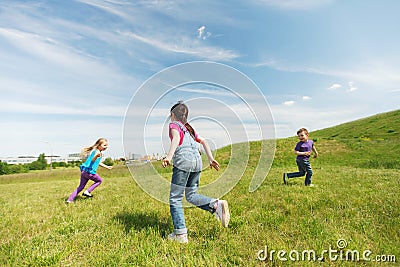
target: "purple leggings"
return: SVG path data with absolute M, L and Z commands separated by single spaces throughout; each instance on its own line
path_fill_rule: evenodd
M 89 193 L 91 192 L 98 186 L 102 183 L 102 179 L 99 175 L 95 174 L 91 174 L 87 172 L 83 171 L 81 173 L 80 183 L 76 190 L 72 193 L 68 199 L 68 201 L 73 201 L 76 197 L 85 187 L 89 180 L 95 181 L 94 182 L 88 189 Z

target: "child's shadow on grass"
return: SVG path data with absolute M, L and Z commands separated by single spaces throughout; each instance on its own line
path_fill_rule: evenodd
M 92 199 L 92 198 L 80 196 L 78 195 L 74 200 L 73 202 L 76 203 L 83 201 L 91 201 Z M 62 198 L 58 198 L 62 201 L 66 203 L 68 199 L 69 198 L 64 197 L 60 197 Z
M 160 217 L 157 213 L 152 213 L 136 212 L 134 213 L 122 212 L 117 214 L 112 218 L 118 222 L 124 225 L 124 229 L 126 234 L 130 233 L 131 230 L 153 229 L 156 231 L 160 232 L 162 237 L 166 237 L 169 230 L 169 226 L 168 219 Z

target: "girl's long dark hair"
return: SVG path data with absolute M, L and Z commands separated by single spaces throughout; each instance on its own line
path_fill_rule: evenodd
M 187 122 L 188 114 L 188 108 L 182 101 L 178 101 L 178 103 L 172 106 L 171 110 L 170 110 L 175 116 L 177 120 L 184 124 L 187 129 L 193 138 L 195 139 L 195 132 L 192 126 Z

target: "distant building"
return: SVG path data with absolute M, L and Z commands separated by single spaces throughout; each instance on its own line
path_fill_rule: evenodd
M 60 156 L 55 155 L 51 156 L 46 156 L 45 154 L 45 158 L 47 162 L 47 164 L 50 164 L 50 162 L 66 162 L 67 164 L 67 159 L 65 158 L 63 158 Z
M 151 156 L 149 155 L 144 155 L 146 156 L 142 156 L 139 160 L 142 162 L 150 162 L 151 158 Z
M 128 156 L 127 160 L 139 160 L 142 156 L 141 154 L 129 153 Z
M 0 161 L 11 165 L 14 164 L 28 164 L 33 162 L 37 160 L 38 158 L 39 157 L 27 156 L 22 156 L 18 157 L 6 157 L 0 158 Z
M 70 153 L 72 154 L 68 154 L 67 162 L 78 161 L 82 160 L 81 159 L 81 153 Z
M 33 162 L 37 160 L 38 158 L 39 157 L 29 156 L 20 156 L 18 157 L 0 157 L 0 161 L 11 165 L 16 164 L 28 164 Z M 75 161 L 79 161 L 81 160 L 80 153 L 72 153 L 74 154 L 69 154 L 68 157 L 63 157 L 55 155 L 49 156 L 45 155 L 45 158 L 47 162 L 47 164 L 50 164 L 50 162 L 63 162 L 67 163 Z

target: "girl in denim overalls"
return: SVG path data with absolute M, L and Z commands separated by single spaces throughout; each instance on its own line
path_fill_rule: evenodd
M 170 211 L 174 227 L 174 232 L 168 236 L 170 240 L 175 240 L 181 243 L 187 243 L 188 241 L 184 215 L 182 205 L 182 200 L 185 193 L 188 202 L 202 209 L 216 214 L 217 219 L 219 219 L 224 227 L 228 226 L 230 218 L 229 210 L 227 201 L 223 200 L 214 199 L 197 193 L 202 166 L 202 162 L 198 147 L 198 142 L 202 145 L 206 153 L 210 163 L 210 167 L 219 170 L 219 163 L 214 159 L 206 140 L 197 135 L 187 121 L 188 113 L 188 107 L 180 101 L 171 108 L 171 122 L 169 126 L 169 134 L 171 141 L 170 149 L 162 164 L 164 168 L 173 162 L 173 170 L 170 194 Z

